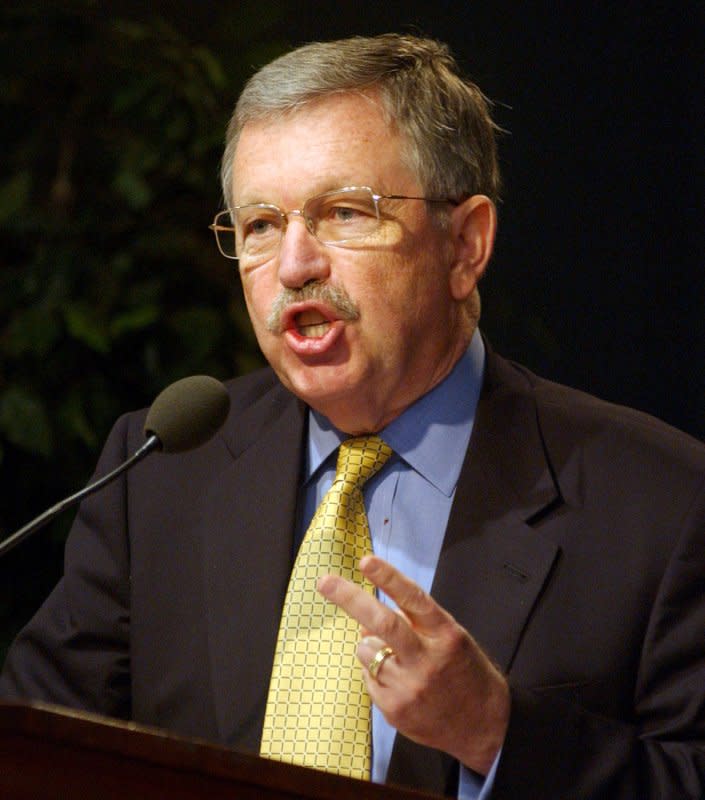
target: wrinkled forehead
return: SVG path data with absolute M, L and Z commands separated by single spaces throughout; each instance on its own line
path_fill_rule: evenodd
M 364 108 L 371 114 L 383 120 L 391 131 L 398 132 L 393 116 L 389 111 L 382 92 L 374 88 L 355 90 L 344 90 L 327 93 L 321 96 L 305 97 L 280 106 L 249 108 L 239 121 L 239 126 L 232 135 L 230 143 L 235 150 L 243 131 L 247 128 L 273 126 L 306 117 L 318 118 L 336 114 L 341 109 L 355 113 Z
M 307 193 L 305 197 L 349 185 L 372 185 L 376 191 L 399 192 L 418 188 L 418 182 L 408 164 L 406 141 L 388 115 L 378 97 L 369 94 L 339 93 L 306 104 L 300 107 L 251 119 L 242 126 L 235 148 L 231 178 L 232 196 L 228 198 L 231 204 L 258 202 L 276 202 L 271 191 L 276 190 L 285 207 L 290 201 L 284 195 Z

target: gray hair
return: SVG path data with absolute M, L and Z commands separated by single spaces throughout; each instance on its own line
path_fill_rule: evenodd
M 228 126 L 221 175 L 225 204 L 230 205 L 232 195 L 233 165 L 239 135 L 247 122 L 280 118 L 314 101 L 335 93 L 355 93 L 379 97 L 386 118 L 406 139 L 406 148 L 402 156 L 413 171 L 427 195 L 461 200 L 481 192 L 497 202 L 500 188 L 496 141 L 498 130 L 490 115 L 490 103 L 476 85 L 460 76 L 458 67 L 447 46 L 435 40 L 394 34 L 373 37 L 354 37 L 343 40 L 308 44 L 278 58 L 261 69 L 247 81 Z

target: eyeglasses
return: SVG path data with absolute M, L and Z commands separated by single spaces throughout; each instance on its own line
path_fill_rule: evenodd
M 430 203 L 449 203 L 457 205 L 457 201 L 444 198 L 432 198 L 398 195 L 380 195 L 368 187 L 353 186 L 323 193 L 308 199 L 301 208 L 285 212 L 274 204 L 259 203 L 236 206 L 218 213 L 209 227 L 214 232 L 218 249 L 226 258 L 239 260 L 242 267 L 252 267 L 261 265 L 277 254 L 291 214 L 302 218 L 308 230 L 321 244 L 349 248 L 360 247 L 378 232 L 382 223 L 378 201 L 387 199 L 406 200 L 423 200 Z

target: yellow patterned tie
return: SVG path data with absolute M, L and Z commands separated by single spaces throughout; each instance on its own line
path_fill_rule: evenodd
M 362 779 L 370 778 L 370 701 L 355 654 L 359 636 L 359 624 L 316 592 L 317 578 L 328 573 L 340 574 L 373 592 L 373 587 L 359 572 L 358 564 L 361 557 L 371 552 L 371 541 L 361 487 L 390 457 L 392 450 L 377 436 L 353 438 L 342 443 L 339 450 L 335 480 L 316 511 L 300 548 L 290 579 L 280 626 L 267 704 L 260 752 L 263 756 Z

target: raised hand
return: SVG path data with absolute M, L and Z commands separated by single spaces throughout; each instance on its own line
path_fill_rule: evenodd
M 466 630 L 422 589 L 385 561 L 375 556 L 367 556 L 359 562 L 362 573 L 397 604 L 399 612 L 392 610 L 359 587 L 333 574 L 319 579 L 318 589 L 324 597 L 337 605 L 360 623 L 363 631 L 358 653 L 371 699 L 380 709 L 389 723 L 407 737 L 419 743 L 445 751 L 479 774 L 487 774 L 504 740 L 509 719 L 510 697 L 507 681 Z

